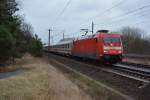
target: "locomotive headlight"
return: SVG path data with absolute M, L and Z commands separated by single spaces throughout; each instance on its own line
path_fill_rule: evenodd
M 118 53 L 122 53 L 121 49 L 120 51 L 119 49 Z
M 108 53 L 108 50 L 104 50 L 104 53 Z

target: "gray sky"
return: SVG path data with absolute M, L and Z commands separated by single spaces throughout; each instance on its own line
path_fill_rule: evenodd
M 150 1 L 148 0 L 71 0 L 69 4 L 65 10 L 64 13 L 61 13 L 64 8 L 69 0 L 21 0 L 21 9 L 19 12 L 19 14 L 24 16 L 26 21 L 32 25 L 34 29 L 34 33 L 35 33 L 41 38 L 43 42 L 47 43 L 48 39 L 48 29 L 51 28 L 55 31 L 52 32 L 53 39 L 55 43 L 56 42 L 60 39 L 62 38 L 62 34 L 63 30 L 65 33 L 65 37 L 72 37 L 81 36 L 80 29 L 85 28 L 91 29 L 91 23 L 93 20 L 96 25 L 95 26 L 95 31 L 99 30 L 100 29 L 107 29 L 113 31 L 117 30 L 123 26 L 131 26 L 138 27 L 144 30 L 148 33 L 150 33 L 149 25 L 150 25 L 149 21 L 150 13 L 150 6 L 141 9 L 136 11 L 136 12 L 129 14 L 127 13 L 147 5 L 150 5 Z

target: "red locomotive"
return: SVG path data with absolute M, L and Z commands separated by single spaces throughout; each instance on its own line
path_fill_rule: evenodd
M 56 45 L 51 46 L 50 49 L 51 52 L 55 52 L 57 53 L 69 55 L 79 57 L 90 59 L 94 59 L 94 60 L 112 63 L 112 62 L 114 63 L 118 62 L 122 60 L 123 48 L 121 39 L 121 35 L 120 34 L 112 33 L 108 33 L 108 31 L 106 30 L 98 30 L 96 34 L 79 38 L 74 39 L 72 38 L 62 40 Z

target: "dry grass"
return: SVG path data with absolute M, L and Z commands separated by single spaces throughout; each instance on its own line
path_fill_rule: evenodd
M 0 67 L 0 73 L 8 72 L 12 72 L 17 70 L 18 69 L 20 68 L 14 66 L 10 66 L 8 67 Z
M 24 69 L 24 73 L 21 74 L 17 76 L 13 76 L 9 78 L 0 80 L 0 100 L 91 100 L 90 96 L 89 96 L 79 89 L 78 86 L 73 83 L 61 73 L 49 64 L 45 59 L 35 58 L 31 57 L 30 55 L 26 55 L 24 58 L 19 61 L 18 61 L 17 65 L 22 67 Z
M 16 64 L 13 64 L 5 67 L 0 67 L 0 73 L 8 72 L 12 72 L 17 70 L 21 67 Z M 16 59 L 17 63 L 19 63 L 21 61 L 18 59 Z

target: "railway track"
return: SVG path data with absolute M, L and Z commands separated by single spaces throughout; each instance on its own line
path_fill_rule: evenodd
M 104 66 L 97 64 L 92 63 L 90 64 L 89 62 L 84 62 L 89 64 L 86 64 L 87 67 L 93 68 L 98 70 L 102 70 L 107 72 L 112 73 L 125 77 L 135 80 L 139 81 L 144 83 L 144 86 L 146 82 L 146 86 L 148 84 L 150 84 L 150 66 L 146 65 L 137 64 L 129 63 L 121 63 L 110 65 L 102 65 Z M 99 67 L 100 66 L 102 67 Z
M 105 71 L 111 73 L 112 73 L 125 77 L 139 81 L 147 84 L 150 84 L 150 69 L 146 68 L 144 68 L 137 66 L 139 67 L 135 66 L 131 66 L 120 64 L 115 64 L 111 66 L 109 65 L 108 67 L 108 64 L 106 68 L 106 66 L 102 67 L 96 66 L 91 66 L 96 69 Z
M 132 79 L 148 84 L 150 84 L 150 66 L 148 65 L 137 64 L 131 63 L 123 63 L 125 62 L 120 63 L 111 65 L 106 65 L 102 66 L 98 64 L 94 64 L 92 63 L 93 66 L 89 66 L 92 67 L 98 70 L 101 70 L 112 73 L 125 77 Z M 100 66 L 102 67 L 99 67 Z
M 111 73 L 122 76 L 128 78 L 139 81 L 145 83 L 146 83 L 146 85 L 150 83 L 150 73 L 146 72 L 147 70 L 146 71 L 142 70 L 138 70 L 133 68 L 131 68 L 128 66 L 117 64 L 116 64 L 112 66 L 108 66 L 108 64 L 106 68 L 106 66 L 102 67 L 97 66 L 93 65 L 94 66 L 88 66 L 87 64 L 87 67 L 90 67 L 95 69 L 100 70 Z
M 137 98 L 139 91 L 141 91 L 141 89 L 146 87 L 150 82 L 149 76 L 150 74 L 148 68 L 142 68 L 139 66 L 131 66 L 131 68 L 127 68 L 130 66 L 126 64 L 119 64 L 111 66 L 109 65 L 104 65 L 98 64 L 94 62 L 87 60 L 75 59 L 71 57 L 66 57 L 58 55 L 53 55 L 53 54 L 49 56 L 49 57 L 56 60 L 61 63 L 71 68 L 72 69 L 77 71 L 90 77 L 95 80 L 100 81 L 105 84 L 105 83 L 109 85 L 110 84 L 118 90 L 128 95 L 130 95 L 136 98 Z M 148 70 L 146 73 L 145 74 L 145 70 Z
M 113 67 L 114 65 L 113 69 L 119 71 L 122 75 L 126 75 L 126 77 L 132 78 L 146 83 L 150 83 L 150 67 L 138 64 L 132 64 L 126 63 L 123 63 L 119 64 L 114 64 Z
M 96 71 L 100 71 L 100 70 L 111 73 L 115 74 L 128 78 L 142 82 L 148 84 L 150 83 L 150 67 L 148 65 L 144 65 L 129 63 L 122 63 L 116 64 L 109 66 L 111 65 L 100 65 L 94 62 L 93 64 L 93 62 L 85 61 L 86 62 L 78 60 L 77 59 L 78 63 L 84 63 L 86 67 L 88 67 L 96 70 Z M 92 75 L 95 71 L 94 70 L 92 74 L 91 72 Z
M 145 68 L 150 69 L 150 65 L 142 64 L 138 64 L 127 62 L 121 62 L 120 64 L 132 66 L 139 68 Z

